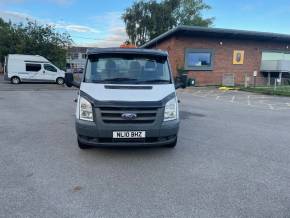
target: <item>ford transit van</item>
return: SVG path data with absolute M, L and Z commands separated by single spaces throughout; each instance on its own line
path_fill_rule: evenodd
M 179 122 L 178 102 L 175 89 L 181 87 L 185 87 L 185 83 L 174 84 L 167 53 L 159 50 L 137 49 L 109 48 L 111 49 L 91 49 L 87 51 L 87 61 L 85 71 L 82 79 L 80 83 L 73 80 L 72 74 L 67 73 L 65 77 L 66 86 L 74 86 L 79 88 L 76 113 L 76 129 L 78 144 L 81 149 L 89 148 L 93 146 L 158 146 L 175 147 L 177 142 Z

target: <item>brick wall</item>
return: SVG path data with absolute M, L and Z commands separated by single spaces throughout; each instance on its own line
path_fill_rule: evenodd
M 174 36 L 156 45 L 152 48 L 167 50 L 169 54 L 172 69 L 177 76 L 177 68 L 184 68 L 184 56 L 186 48 L 201 49 L 214 49 L 214 58 L 213 56 L 214 66 L 212 71 L 188 71 L 188 76 L 197 79 L 197 85 L 221 85 L 223 76 L 226 73 L 233 73 L 235 76 L 235 84 L 244 84 L 245 74 L 252 75 L 255 70 L 259 72 L 261 62 L 262 50 L 278 50 L 287 51 L 287 43 L 266 41 L 242 40 L 218 38 L 214 38 L 177 36 Z M 233 65 L 233 50 L 245 50 L 245 54 L 244 65 Z

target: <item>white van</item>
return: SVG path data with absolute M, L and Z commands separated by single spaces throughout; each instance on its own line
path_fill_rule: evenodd
M 65 72 L 61 70 L 54 65 L 45 58 L 41 56 L 35 55 L 26 55 L 14 54 L 10 54 L 5 58 L 4 73 L 4 79 L 9 81 L 13 84 L 18 84 L 22 82 L 55 82 L 60 85 L 64 84 L 64 80 Z
M 76 112 L 76 129 L 78 140 L 78 144 L 81 149 L 89 148 L 95 146 L 162 146 L 173 147 L 176 145 L 179 126 L 179 121 L 178 102 L 175 89 L 186 86 L 187 82 L 184 79 L 182 83 L 174 83 L 170 67 L 167 53 L 162 51 L 142 49 L 129 49 L 112 48 L 108 49 L 89 49 L 87 52 L 87 62 L 83 78 L 80 83 L 73 80 L 73 75 L 67 72 L 64 79 L 68 87 L 74 86 L 80 88 Z

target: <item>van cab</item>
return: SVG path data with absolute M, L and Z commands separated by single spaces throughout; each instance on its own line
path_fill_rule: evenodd
M 13 84 L 18 84 L 22 82 L 54 82 L 60 85 L 64 84 L 64 80 L 65 72 L 61 70 L 50 62 L 45 58 L 41 56 L 37 55 L 27 55 L 11 54 L 6 57 L 5 61 L 4 74 L 4 79 L 9 81 Z
M 87 52 L 87 61 L 85 71 L 82 79 L 80 83 L 73 80 L 72 74 L 67 73 L 65 79 L 67 86 L 74 86 L 79 88 L 76 112 L 76 129 L 78 144 L 81 149 L 89 148 L 95 146 L 157 146 L 176 147 L 179 127 L 179 120 L 178 102 L 175 89 L 184 85 L 174 83 L 167 52 L 156 50 L 138 49 L 108 48 L 110 49 L 89 49 Z

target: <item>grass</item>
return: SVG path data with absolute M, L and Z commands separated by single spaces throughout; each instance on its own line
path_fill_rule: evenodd
M 271 95 L 288 96 L 290 97 L 290 85 L 288 86 L 277 86 L 276 90 L 275 91 L 273 86 L 261 86 L 253 87 L 243 88 L 245 87 L 240 88 L 240 90 L 245 91 L 253 92 L 258 93 Z

